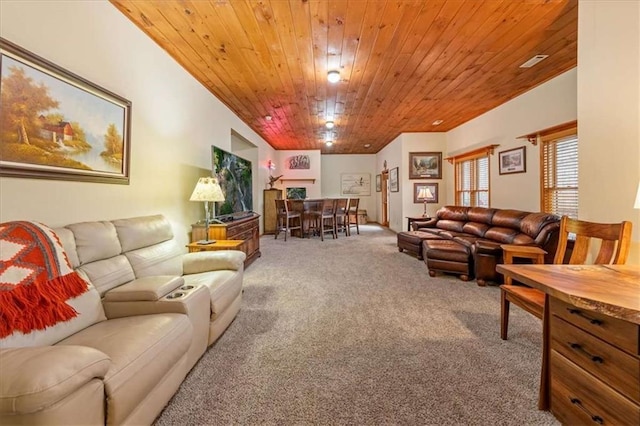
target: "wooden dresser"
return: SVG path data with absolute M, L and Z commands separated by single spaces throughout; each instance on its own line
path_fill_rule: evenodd
M 245 267 L 252 263 L 255 259 L 261 256 L 260 247 L 259 220 L 260 215 L 254 213 L 253 215 L 220 224 L 209 224 L 209 239 L 222 240 L 245 240 L 242 249 L 247 256 L 245 263 Z M 194 242 L 200 240 L 205 239 L 205 224 L 192 224 L 192 230 L 191 241 Z
M 640 270 L 639 266 L 527 265 L 500 265 L 497 271 L 546 292 L 546 298 L 543 328 L 543 368 L 541 382 L 540 408 L 549 410 L 564 424 L 640 425 Z

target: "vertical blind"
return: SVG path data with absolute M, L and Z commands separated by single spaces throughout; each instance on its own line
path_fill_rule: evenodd
M 456 189 L 456 204 L 463 206 L 472 206 L 489 207 L 489 159 L 488 155 L 484 155 L 460 161 L 455 163 Z
M 542 210 L 559 216 L 566 215 L 572 218 L 578 218 L 578 138 L 576 134 L 560 138 L 542 141 Z

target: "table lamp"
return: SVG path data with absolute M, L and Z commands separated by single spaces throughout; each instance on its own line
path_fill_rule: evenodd
M 635 210 L 636 209 L 640 209 L 640 181 L 638 185 L 637 193 L 634 205 Z
M 427 201 L 434 198 L 434 196 L 428 187 L 421 187 L 419 190 L 418 195 L 418 199 L 423 199 L 424 205 L 423 217 L 429 217 L 427 213 Z
M 215 217 L 215 202 L 221 201 L 225 200 L 224 195 L 220 186 L 216 179 L 212 177 L 200 177 L 189 200 L 191 201 L 203 201 L 205 209 L 205 239 L 197 242 L 199 244 L 211 244 L 215 243 L 215 240 L 209 240 L 209 224 L 210 220 L 209 213 L 209 201 L 213 202 L 213 217 Z

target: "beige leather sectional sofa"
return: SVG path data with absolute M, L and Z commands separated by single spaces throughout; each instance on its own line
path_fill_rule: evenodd
M 15 333 L 0 340 L 0 424 L 83 424 L 150 424 L 165 406 L 187 374 L 204 352 L 226 329 L 239 311 L 241 305 L 244 252 L 224 251 L 189 253 L 175 241 L 170 222 L 161 215 L 109 221 L 76 223 L 54 230 L 64 247 L 72 267 L 90 283 L 89 291 L 69 301 L 80 315 L 72 320 L 26 334 Z

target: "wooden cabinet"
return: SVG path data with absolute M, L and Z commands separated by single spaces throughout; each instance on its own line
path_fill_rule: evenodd
M 273 188 L 275 189 L 265 189 L 263 193 L 264 206 L 263 219 L 263 226 L 264 234 L 275 234 L 276 226 L 277 212 L 275 206 L 275 199 L 282 199 L 282 190 Z
M 551 411 L 563 424 L 589 424 L 596 423 L 605 424 L 636 425 L 640 423 L 640 350 L 639 345 L 640 325 L 611 317 L 601 313 L 579 308 L 556 298 L 550 297 L 550 346 L 549 350 L 550 396 Z
M 261 256 L 260 249 L 259 219 L 260 215 L 254 214 L 251 216 L 234 220 L 221 224 L 209 224 L 209 239 L 222 240 L 245 240 L 242 249 L 247 256 L 245 263 L 245 267 L 252 263 L 256 258 Z M 191 240 L 193 242 L 200 240 L 205 239 L 205 224 L 193 224 Z

